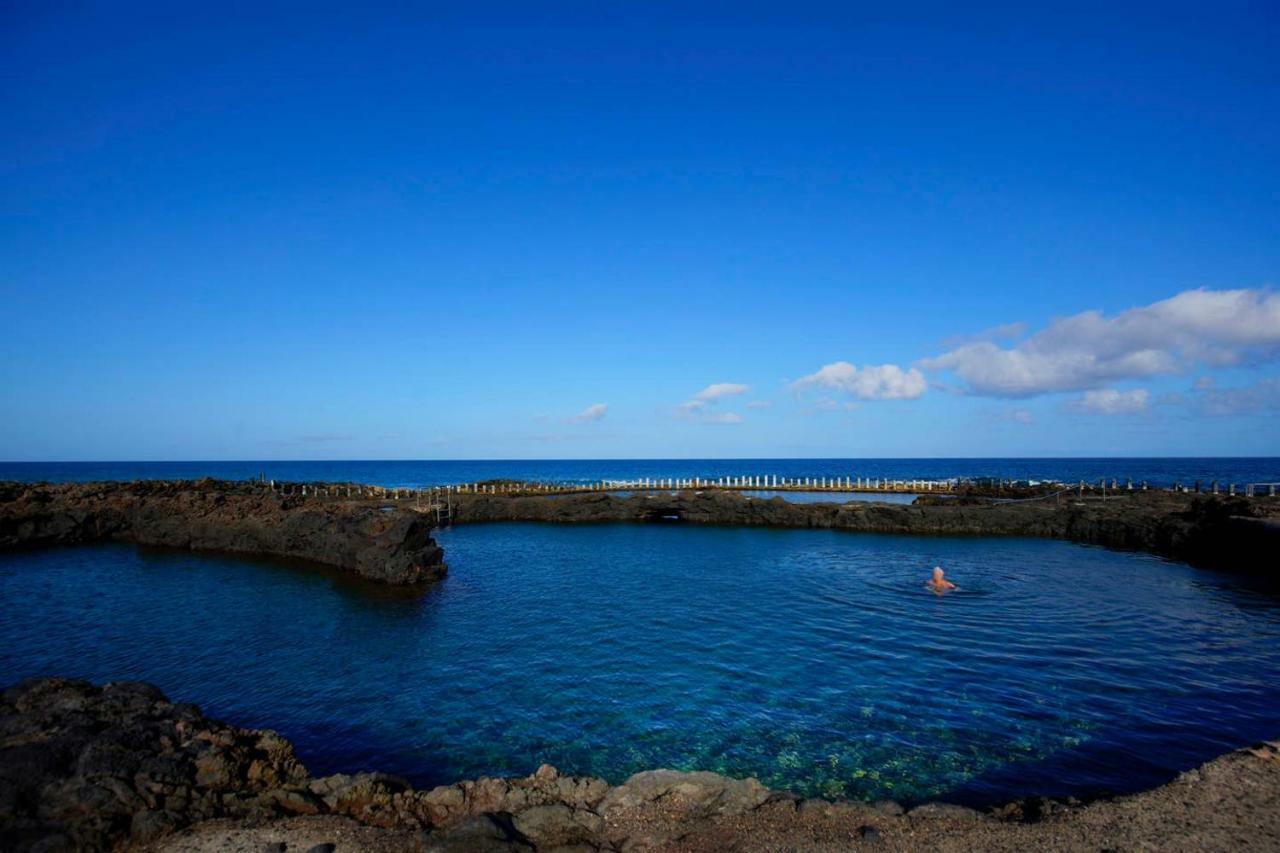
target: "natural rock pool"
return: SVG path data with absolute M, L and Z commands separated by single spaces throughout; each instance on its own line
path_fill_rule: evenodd
M 1148 557 L 1052 541 L 897 537 L 818 531 L 646 525 L 569 526 L 506 524 L 457 528 L 441 534 L 451 574 L 427 594 L 410 595 L 285 566 L 112 545 L 0 554 L 0 683 L 40 675 L 146 680 L 230 723 L 276 729 L 290 739 L 313 774 L 373 768 L 402 775 L 421 786 L 490 774 L 525 775 L 543 762 L 617 782 L 636 770 L 664 767 L 756 776 L 771 787 L 831 796 L 995 802 L 1032 794 L 1079 794 L 1153 786 L 1221 752 L 1280 733 L 1280 599 L 1230 577 Z M 962 590 L 939 598 L 922 589 L 929 568 L 942 564 Z

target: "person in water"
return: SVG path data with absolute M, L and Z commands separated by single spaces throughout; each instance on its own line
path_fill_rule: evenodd
M 936 594 L 940 595 L 950 590 L 958 589 L 955 584 L 945 579 L 944 572 L 941 567 L 935 566 L 932 573 L 932 577 L 926 584 L 927 588 Z

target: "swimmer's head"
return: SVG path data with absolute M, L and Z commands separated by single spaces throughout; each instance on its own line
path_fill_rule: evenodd
M 942 580 L 944 576 L 944 572 L 941 567 L 935 566 L 932 573 L 934 582 Z

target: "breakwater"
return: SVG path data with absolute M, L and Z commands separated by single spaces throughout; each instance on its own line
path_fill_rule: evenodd
M 444 576 L 443 552 L 430 536 L 431 522 L 426 516 L 406 509 L 389 511 L 370 503 L 307 500 L 300 496 L 276 495 L 258 485 L 205 480 L 190 482 L 159 482 L 64 484 L 0 483 L 0 548 L 67 545 L 101 541 L 123 541 L 150 546 L 300 560 L 352 572 L 367 579 L 392 584 L 419 584 Z
M 1113 495 L 1154 490 L 1147 481 L 1136 482 L 1131 478 L 1101 478 L 1093 482 L 1064 483 L 1056 481 L 1031 483 L 998 478 L 974 480 L 956 477 L 943 479 L 898 479 L 852 476 L 789 477 L 767 474 L 708 477 L 659 477 L 635 479 L 605 479 L 583 482 L 500 479 L 427 487 L 395 486 L 320 481 L 304 482 L 261 480 L 274 492 L 285 495 L 412 500 L 418 503 L 446 500 L 453 495 L 483 495 L 528 496 L 699 490 L 848 494 L 966 495 L 1036 497 L 1059 493 Z M 1153 488 L 1157 491 L 1234 496 L 1277 496 L 1280 482 L 1237 483 L 1213 480 Z
M 0 547 L 69 544 L 103 540 L 305 560 L 356 572 L 369 579 L 400 585 L 433 580 L 445 573 L 444 555 L 429 534 L 430 528 L 455 523 L 522 521 L 561 523 L 653 522 L 821 528 L 891 534 L 1043 537 L 1149 552 L 1199 565 L 1245 572 L 1273 572 L 1280 546 L 1280 499 L 1168 490 L 1108 490 L 1107 484 L 1048 489 L 995 486 L 986 490 L 969 488 L 949 495 L 924 495 L 910 505 L 855 502 L 791 503 L 779 497 L 764 499 L 741 493 L 748 487 L 628 491 L 619 495 L 607 489 L 541 491 L 526 483 L 492 484 L 492 490 L 442 489 L 396 489 L 348 483 L 235 483 L 207 480 L 176 483 L 0 484 Z
M 458 495 L 452 505 L 454 523 L 517 521 L 572 523 L 622 521 L 825 528 L 857 532 L 941 536 L 1022 536 L 1060 539 L 1115 548 L 1145 551 L 1199 565 L 1236 571 L 1274 574 L 1280 547 L 1280 505 L 1274 499 L 1212 496 L 1163 492 L 1130 493 L 1109 498 L 1056 493 L 1045 498 L 971 503 L 945 500 L 934 503 L 899 505 L 868 503 L 790 503 L 779 497 L 766 500 L 719 490 L 627 495 L 589 494 L 549 499 L 528 496 Z

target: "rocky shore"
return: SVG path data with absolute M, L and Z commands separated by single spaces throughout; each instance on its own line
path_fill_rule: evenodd
M 387 509 L 367 502 L 321 501 L 275 494 L 256 484 L 203 480 L 199 481 L 65 484 L 0 483 L 0 549 L 75 544 L 113 540 L 153 546 L 299 560 L 353 572 L 367 579 L 390 584 L 418 584 L 438 579 L 445 574 L 444 554 L 431 537 L 428 520 L 408 508 Z
M 1280 499 L 1216 496 L 1165 492 L 1124 492 L 1105 500 L 1093 495 L 1079 500 L 1073 495 L 1016 502 L 973 502 L 942 499 L 908 505 L 865 502 L 790 503 L 780 497 L 764 499 L 730 491 L 706 490 L 699 491 L 639 493 L 628 496 L 593 493 L 548 498 L 473 494 L 455 495 L 454 523 L 521 521 L 565 523 L 616 522 L 657 522 L 839 529 L 857 532 L 938 536 L 1021 536 L 1060 539 L 1127 550 L 1140 550 L 1199 565 L 1234 571 L 1276 575 L 1280 548 Z
M 548 765 L 518 779 L 481 779 L 419 791 L 391 775 L 372 773 L 311 778 L 285 739 L 271 732 L 244 729 L 206 718 L 194 705 L 171 703 L 157 688 L 141 683 L 94 684 L 58 679 L 25 681 L 0 693 L 0 848 L 7 850 L 363 850 L 845 850 L 870 846 L 888 850 L 1081 850 L 1116 849 L 1276 850 L 1280 843 L 1280 747 L 1269 743 L 1222 756 L 1153 791 L 1089 804 L 1029 799 L 984 812 L 934 802 L 905 811 L 896 804 L 800 799 L 747 780 L 661 770 L 639 773 L 617 786 L 595 778 L 563 776 Z
M 1122 492 L 1105 500 L 1094 494 L 1001 502 L 984 499 L 926 498 L 909 505 L 860 501 L 799 503 L 748 496 L 736 491 L 711 490 L 641 493 L 621 496 L 598 492 L 555 496 L 483 494 L 452 494 L 451 519 L 455 524 L 517 521 L 563 523 L 642 522 L 825 528 L 862 532 L 916 535 L 1042 537 L 1149 552 L 1197 565 L 1273 576 L 1280 549 L 1280 499 L 1156 492 Z M 63 484 L 0 483 L 0 549 L 114 540 L 185 549 L 303 560 L 350 571 L 371 580 L 393 584 L 418 584 L 444 576 L 444 554 L 429 535 L 435 516 L 417 512 L 405 501 L 344 496 L 364 489 L 329 484 L 308 494 L 275 492 L 260 484 L 206 481 Z

